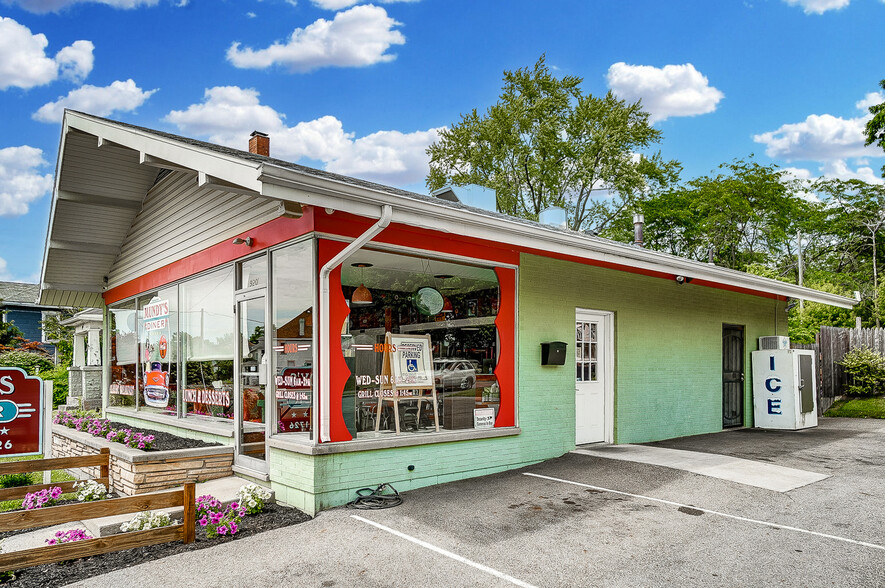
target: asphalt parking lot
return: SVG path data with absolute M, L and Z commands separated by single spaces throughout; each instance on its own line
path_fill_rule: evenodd
M 827 474 L 829 478 L 783 493 L 663 467 L 573 454 L 515 471 L 407 492 L 403 506 L 381 511 L 330 510 L 305 524 L 273 531 L 217 547 L 146 563 L 83 582 L 82 586 L 125 586 L 151 578 L 151 586 L 614 586 L 802 586 L 885 587 L 885 421 L 822 419 L 819 428 L 796 432 L 740 430 L 663 442 L 654 445 L 728 455 Z

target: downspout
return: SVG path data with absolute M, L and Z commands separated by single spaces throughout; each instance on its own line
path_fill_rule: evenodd
M 392 207 L 388 205 L 383 205 L 380 219 L 371 227 L 352 242 L 321 268 L 320 273 L 320 306 L 319 321 L 320 325 L 319 350 L 320 372 L 319 382 L 320 442 L 330 442 L 330 346 L 330 289 L 329 278 L 332 271 L 354 252 L 377 235 L 389 225 L 392 217 Z

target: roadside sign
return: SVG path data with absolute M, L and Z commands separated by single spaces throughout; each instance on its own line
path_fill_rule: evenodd
M 43 387 L 41 378 L 29 376 L 20 368 L 0 367 L 0 456 L 34 455 L 42 453 L 43 429 Z

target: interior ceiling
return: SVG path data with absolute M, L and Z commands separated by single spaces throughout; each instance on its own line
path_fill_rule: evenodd
M 444 294 L 454 294 L 498 287 L 497 279 L 493 269 L 419 257 L 394 254 L 362 248 L 342 263 L 342 285 L 358 287 L 361 283 L 370 289 L 375 288 L 392 291 L 413 292 L 419 287 L 428 286 L 435 288 Z M 363 268 L 353 267 L 355 263 L 371 263 L 372 267 Z M 448 275 L 452 278 L 437 278 L 438 275 Z

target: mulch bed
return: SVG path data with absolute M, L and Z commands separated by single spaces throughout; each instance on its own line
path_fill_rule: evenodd
M 110 426 L 114 429 L 127 429 L 144 434 L 154 435 L 155 438 L 151 448 L 146 450 L 150 452 L 181 449 L 207 447 L 217 446 L 221 445 L 220 443 L 208 442 L 196 439 L 192 439 L 179 437 L 174 434 L 135 427 L 122 423 L 112 422 Z
M 255 515 L 248 515 L 244 517 L 236 535 L 211 539 L 207 538 L 203 529 L 197 526 L 196 541 L 187 545 L 180 542 L 175 542 L 110 553 L 81 559 L 65 563 L 51 564 L 23 569 L 15 572 L 15 579 L 1 584 L 15 588 L 43 588 L 47 586 L 60 586 L 79 581 L 151 560 L 210 547 L 259 533 L 304 522 L 312 518 L 297 509 L 271 504 L 266 506 L 265 511 Z

